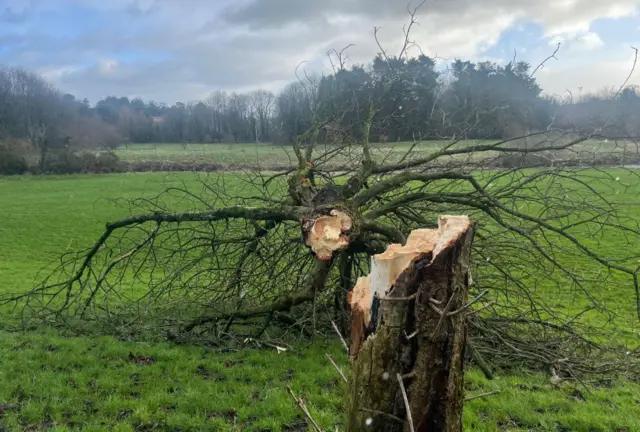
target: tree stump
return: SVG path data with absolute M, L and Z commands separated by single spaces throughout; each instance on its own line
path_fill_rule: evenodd
M 405 245 L 391 244 L 384 253 L 373 256 L 370 276 L 360 278 L 349 295 L 351 311 L 350 375 L 346 399 L 347 409 L 347 432 L 368 430 L 377 431 L 462 431 L 464 349 L 466 340 L 465 304 L 467 306 L 471 246 L 473 239 L 473 228 L 467 216 L 440 216 L 438 229 L 413 230 Z

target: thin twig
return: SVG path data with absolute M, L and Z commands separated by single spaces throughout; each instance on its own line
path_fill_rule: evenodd
M 397 372 L 397 378 L 402 394 L 407 414 L 407 418 L 409 423 L 409 427 L 411 432 L 415 432 L 414 426 L 408 399 L 401 374 Z
M 562 43 L 558 43 L 553 53 L 542 61 L 532 72 L 529 77 L 529 78 L 533 78 L 533 77 L 538 70 L 544 66 L 546 62 L 553 58 L 557 60 L 556 54 L 559 50 Z
M 401 375 L 402 380 L 412 378 L 415 376 L 415 371 L 412 371 L 403 375 Z
M 349 348 L 348 345 L 343 337 L 340 332 L 337 326 L 333 320 L 331 322 L 333 328 L 339 337 L 341 341 L 347 352 L 349 352 Z
M 315 421 L 310 414 L 303 401 L 297 398 L 288 384 L 286 387 L 287 391 L 295 402 L 299 409 L 300 409 L 311 424 L 316 432 L 322 432 L 322 430 Z
M 492 306 L 497 302 L 495 301 L 490 301 L 490 302 L 478 309 L 473 310 L 468 313 L 467 316 L 469 315 L 478 313 Z
M 406 331 L 404 333 L 407 340 L 409 340 L 413 338 L 418 334 L 418 330 L 416 330 L 410 334 L 407 334 Z
M 493 395 L 500 393 L 500 391 L 490 391 L 492 392 L 488 392 L 473 396 L 469 397 L 464 399 L 464 402 L 467 402 L 476 399 L 488 396 Z
M 333 359 L 330 354 L 327 353 L 326 355 L 329 360 L 334 367 L 338 372 L 342 378 L 344 382 L 347 382 L 347 379 L 341 370 L 337 365 Z
M 384 58 L 388 65 L 390 62 L 388 56 L 386 52 L 379 41 L 377 34 L 380 29 L 379 27 L 374 27 L 374 38 L 380 50 L 381 54 Z
M 454 292 L 449 299 L 442 313 L 434 331 L 431 337 L 432 340 L 434 340 L 438 332 L 439 331 L 445 317 L 445 316 L 453 303 L 454 298 L 456 293 Z
M 444 312 L 440 309 L 434 305 L 430 303 L 429 302 L 429 307 L 440 316 L 442 317 L 444 314 Z
M 410 301 L 416 298 L 416 294 L 412 294 L 412 295 L 405 297 L 387 297 L 389 296 L 381 297 L 377 296 L 377 298 L 381 301 L 399 302 L 406 301 Z
M 458 314 L 468 309 L 475 303 L 482 299 L 489 291 L 488 289 L 487 289 L 483 291 L 476 297 L 459 309 L 455 311 L 447 313 L 447 316 L 453 316 Z
M 391 414 L 376 410 L 364 408 L 359 408 L 359 411 L 372 413 L 373 414 L 381 415 L 402 423 L 404 422 L 403 420 L 398 417 Z
M 632 50 L 634 50 L 634 58 L 633 62 L 632 67 L 627 77 L 616 93 L 615 92 L 614 98 L 618 96 L 619 94 L 627 84 L 634 72 L 637 64 L 638 56 L 638 48 L 631 46 Z

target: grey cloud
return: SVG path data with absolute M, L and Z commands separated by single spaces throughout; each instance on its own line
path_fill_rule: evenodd
M 136 95 L 167 102 L 173 102 L 180 99 L 197 99 L 202 98 L 215 89 L 232 89 L 261 86 L 269 87 L 271 82 L 293 79 L 296 64 L 301 60 L 296 56 L 305 50 L 323 52 L 329 49 L 330 45 L 316 42 L 312 35 L 288 41 L 288 37 L 281 34 L 261 36 L 242 35 L 224 44 L 196 41 L 185 41 L 173 50 L 169 59 L 142 65 L 120 65 L 110 74 L 101 73 L 98 66 L 79 70 L 64 75 L 58 82 L 60 86 L 79 95 L 86 96 L 93 100 L 111 94 Z M 148 39 L 144 44 L 150 47 Z
M 339 4 L 341 0 L 309 1 L 273 0 L 269 1 L 256 1 L 240 7 L 231 7 L 225 11 L 222 18 L 233 24 L 245 24 L 255 28 L 272 28 L 288 24 L 292 22 L 301 21 L 309 22 L 322 17 L 324 13 L 331 13 Z
M 329 66 L 324 57 L 329 48 L 339 49 L 351 43 L 356 45 L 348 51 L 352 64 L 368 62 L 378 50 L 372 32 L 374 26 L 382 27 L 380 37 L 385 49 L 396 53 L 402 41 L 402 27 L 407 21 L 407 4 L 402 0 L 249 0 L 237 5 L 235 1 L 167 0 L 114 0 L 108 3 L 97 0 L 82 0 L 83 4 L 119 12 L 138 33 L 133 35 L 95 31 L 68 41 L 45 36 L 31 35 L 23 52 L 39 54 L 52 78 L 63 90 L 94 100 L 109 95 L 139 96 L 166 102 L 201 98 L 216 89 L 273 88 L 293 79 L 296 65 L 305 60 L 312 71 L 320 71 L 322 65 Z M 419 14 L 420 26 L 415 27 L 413 37 L 428 54 L 451 58 L 457 56 L 474 58 L 481 46 L 493 44 L 504 31 L 520 19 L 532 20 L 556 33 L 583 26 L 597 17 L 614 15 L 611 4 L 625 10 L 638 3 L 634 0 L 616 0 L 612 4 L 596 0 L 577 0 L 572 7 L 563 9 L 553 6 L 557 1 L 541 7 L 539 1 L 511 0 L 431 0 L 424 4 Z M 111 54 L 125 50 L 167 53 L 161 61 L 140 61 L 132 64 L 120 63 L 107 72 L 98 65 L 101 60 L 112 61 Z
M 338 14 L 354 15 L 386 21 L 407 17 L 408 11 L 420 6 L 418 14 L 457 12 L 479 2 L 455 0 L 430 0 L 423 3 L 419 0 L 408 1 L 380 0 L 335 0 L 313 1 L 281 0 L 253 0 L 240 6 L 231 6 L 225 11 L 224 16 L 229 22 L 237 24 L 244 24 L 257 28 L 270 28 L 293 22 L 306 22 L 323 19 Z M 490 2 L 492 4 L 508 4 L 506 0 L 498 0 Z
M 332 14 L 350 14 L 387 19 L 406 18 L 408 9 L 421 5 L 417 16 L 440 15 L 452 19 L 451 24 L 455 25 L 455 18 L 464 11 L 473 10 L 491 10 L 495 12 L 516 11 L 528 17 L 534 17 L 544 24 L 556 25 L 588 18 L 611 15 L 615 10 L 638 6 L 638 0 L 619 0 L 611 2 L 603 2 L 599 0 L 579 0 L 569 3 L 565 1 L 550 1 L 543 5 L 537 0 L 428 0 L 423 3 L 419 0 L 414 0 L 405 2 L 392 0 L 336 0 L 314 1 L 284 0 L 251 0 L 239 6 L 230 6 L 223 15 L 228 21 L 237 24 L 246 24 L 257 27 L 272 27 L 294 21 L 305 21 Z

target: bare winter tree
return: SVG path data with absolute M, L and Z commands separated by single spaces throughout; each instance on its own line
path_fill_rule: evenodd
M 257 142 L 264 141 L 268 141 L 270 138 L 270 130 L 269 122 L 272 115 L 273 104 L 275 99 L 274 93 L 262 90 L 257 90 L 250 94 L 252 114 L 255 132 L 255 137 Z
M 2 79 L 5 83 L 5 88 L 7 92 L 4 102 L 5 117 L 5 134 L 9 136 L 18 136 L 26 138 L 38 153 L 39 165 L 42 170 L 48 152 L 61 144 L 58 139 L 59 129 L 63 123 L 64 110 L 57 91 L 49 84 L 37 75 L 21 69 L 5 69 Z
M 20 305 L 24 316 L 60 325 L 76 326 L 90 323 L 104 330 L 137 336 L 162 334 L 177 339 L 196 334 L 217 341 L 234 336 L 258 338 L 277 329 L 312 334 L 333 318 L 346 330 L 346 298 L 358 277 L 369 273 L 369 255 L 382 252 L 389 243 L 403 243 L 411 229 L 432 227 L 440 214 L 466 214 L 476 223 L 470 296 L 484 292 L 479 313 L 468 318 L 471 328 L 468 353 L 490 374 L 488 363 L 498 366 L 542 366 L 566 377 L 619 368 L 621 363 L 610 361 L 613 353 L 592 340 L 596 329 L 587 328 L 582 316 L 592 310 L 603 314 L 640 313 L 637 254 L 640 226 L 615 194 L 630 184 L 597 166 L 638 159 L 634 140 L 622 137 L 599 140 L 608 125 L 615 125 L 615 114 L 596 128 L 558 128 L 552 116 L 540 116 L 534 105 L 520 99 L 536 93 L 535 80 L 521 64 L 500 70 L 513 87 L 478 90 L 464 84 L 485 73 L 462 63 L 449 72 L 455 75 L 445 93 L 430 94 L 433 68 L 426 58 L 408 58 L 410 24 L 399 56 L 380 51 L 371 80 L 360 82 L 360 68 L 347 69 L 341 61 L 334 74 L 319 81 L 303 79 L 277 100 L 279 114 L 293 119 L 286 136 L 291 137 L 291 168 L 276 173 L 258 169 L 232 174 L 202 176 L 157 195 L 130 201 L 131 217 L 108 223 L 102 236 L 88 249 L 62 256 L 59 268 L 31 292 L 3 299 Z M 529 133 L 489 141 L 506 106 L 513 105 Z M 604 295 L 599 286 L 611 277 L 618 281 L 620 296 L 636 297 L 635 307 Z M 428 113 L 427 124 L 403 121 L 405 113 L 418 109 Z M 613 235 L 620 239 L 614 256 L 604 242 Z M 411 139 L 408 144 L 374 144 L 380 135 L 392 141 Z M 304 110 L 294 111 L 294 105 L 306 102 Z M 329 126 L 333 141 L 323 141 Z M 551 300 L 559 295 L 567 304 Z M 490 99 L 491 106 L 478 103 Z

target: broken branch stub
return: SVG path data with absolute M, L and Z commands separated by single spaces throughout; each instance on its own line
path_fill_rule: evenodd
M 352 313 L 350 343 L 351 368 L 347 398 L 347 431 L 363 430 L 366 423 L 371 430 L 410 431 L 409 418 L 413 419 L 415 431 L 460 431 L 463 400 L 463 363 L 466 334 L 465 314 L 446 315 L 446 311 L 459 310 L 467 303 L 471 245 L 473 238 L 473 228 L 467 216 L 440 216 L 438 230 L 424 229 L 412 231 L 405 245 L 390 245 L 384 253 L 371 257 L 371 275 L 359 279 L 348 298 Z M 407 400 L 406 404 L 399 383 L 394 379 L 398 374 L 404 378 Z M 412 416 L 407 415 L 407 404 Z M 372 412 L 385 413 L 372 416 Z
M 334 253 L 345 248 L 349 245 L 349 233 L 352 227 L 352 218 L 344 212 L 333 208 L 327 215 L 319 215 L 309 219 L 303 223 L 302 227 L 306 245 L 310 247 L 312 251 L 319 260 L 327 260 L 331 259 Z

